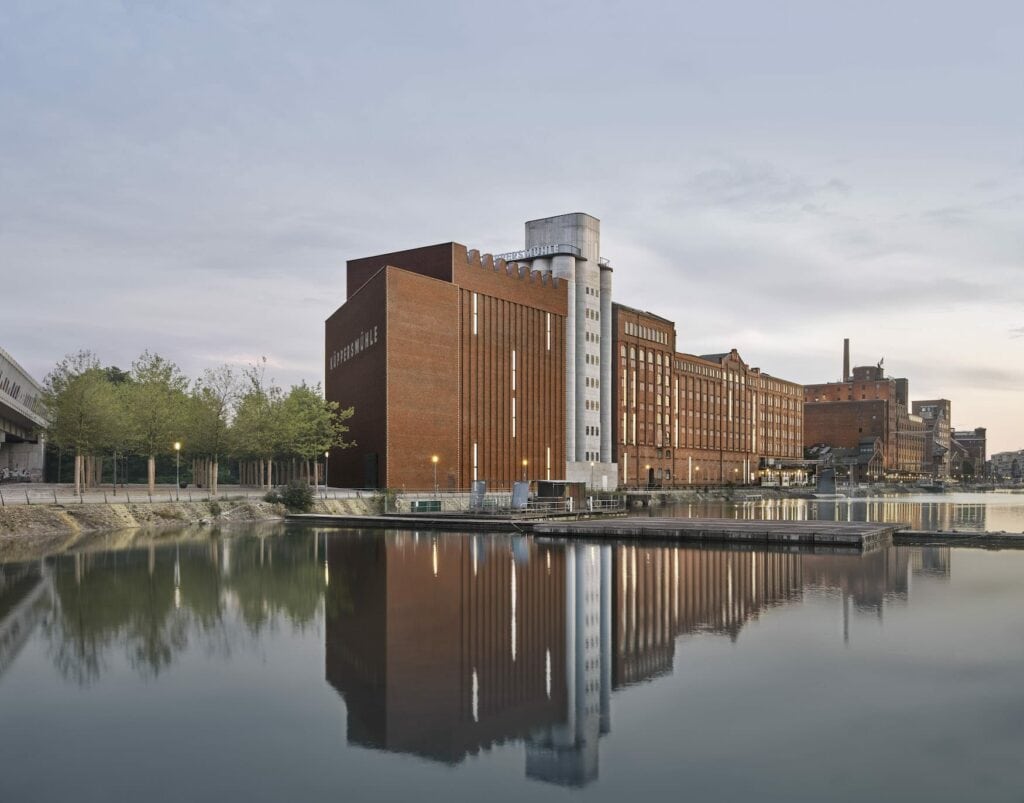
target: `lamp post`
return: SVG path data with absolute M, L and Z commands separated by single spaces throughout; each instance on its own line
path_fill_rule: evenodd
M 434 455 L 430 458 L 433 465 L 433 476 L 434 494 L 437 495 L 438 491 L 437 472 L 437 468 L 439 460 L 439 455 Z
M 651 487 L 650 472 L 651 467 L 650 464 L 645 464 L 645 481 L 647 489 L 650 490 Z
M 180 455 L 181 443 L 176 441 L 174 444 L 174 448 L 176 456 L 176 490 L 175 497 L 177 501 L 179 499 L 180 481 Z
M 699 471 L 700 473 L 700 468 L 699 466 L 695 466 L 695 470 L 697 473 L 697 482 L 696 484 L 700 485 L 700 478 Z
M 591 481 L 590 485 L 592 490 L 593 490 L 595 486 L 594 479 L 594 474 L 595 462 L 591 460 L 590 464 L 591 472 Z
M 324 497 L 326 500 L 328 489 L 328 465 L 329 451 L 324 451 L 325 463 L 325 476 Z
M 524 457 L 522 461 L 523 475 L 523 481 L 525 482 L 527 477 L 527 473 L 528 459 Z

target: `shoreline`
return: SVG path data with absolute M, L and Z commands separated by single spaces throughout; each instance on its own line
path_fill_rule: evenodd
M 265 522 L 283 522 L 288 512 L 283 505 L 254 500 L 215 499 L 210 501 L 178 502 L 98 503 L 82 505 L 13 505 L 0 508 L 0 562 L 12 562 L 37 559 L 42 556 L 62 553 L 87 544 L 96 536 L 120 533 L 139 535 L 170 530 L 215 528 L 226 525 Z M 311 512 L 339 515 L 370 515 L 377 512 L 373 499 L 317 499 Z

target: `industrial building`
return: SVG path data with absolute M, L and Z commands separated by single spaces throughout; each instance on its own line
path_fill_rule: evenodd
M 465 489 L 478 478 L 505 489 L 521 478 L 562 479 L 565 471 L 565 379 L 567 283 L 563 279 L 450 242 L 348 262 L 348 300 L 326 321 L 326 397 L 357 409 L 349 425 L 354 447 L 333 452 L 328 473 L 336 485 L 352 487 L 423 489 Z
M 750 484 L 767 475 L 796 482 L 803 481 L 802 386 L 768 375 L 746 364 L 735 349 L 722 353 L 700 356 L 678 352 L 674 322 L 651 313 L 615 303 L 613 327 L 617 377 L 614 392 L 614 432 L 620 485 L 665 488 L 704 484 Z

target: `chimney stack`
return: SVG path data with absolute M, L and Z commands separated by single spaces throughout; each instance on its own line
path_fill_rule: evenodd
M 850 342 L 849 338 L 844 338 L 843 369 L 843 381 L 846 382 L 850 381 Z

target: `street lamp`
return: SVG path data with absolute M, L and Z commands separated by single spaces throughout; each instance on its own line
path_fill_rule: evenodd
M 699 486 L 700 482 L 699 476 L 700 468 L 699 466 L 695 466 L 695 470 L 697 473 L 697 483 Z
M 524 457 L 522 461 L 523 473 L 523 481 L 525 482 L 527 478 L 527 473 L 528 459 Z
M 651 487 L 650 472 L 651 468 L 650 464 L 645 465 L 646 480 L 646 484 L 648 491 Z
M 439 455 L 434 455 L 430 458 L 433 465 L 433 475 L 434 493 L 436 496 L 438 492 L 437 471 L 437 467 L 439 460 Z
M 590 464 L 591 472 L 591 482 L 590 484 L 592 490 L 595 486 L 594 479 L 594 472 L 595 462 L 591 460 Z
M 328 483 L 328 465 L 329 451 L 324 451 L 325 463 L 325 479 L 324 498 L 327 499 Z
M 174 444 L 174 448 L 176 455 L 176 492 L 175 497 L 177 501 L 179 499 L 180 479 L 180 455 L 181 443 L 176 441 Z

